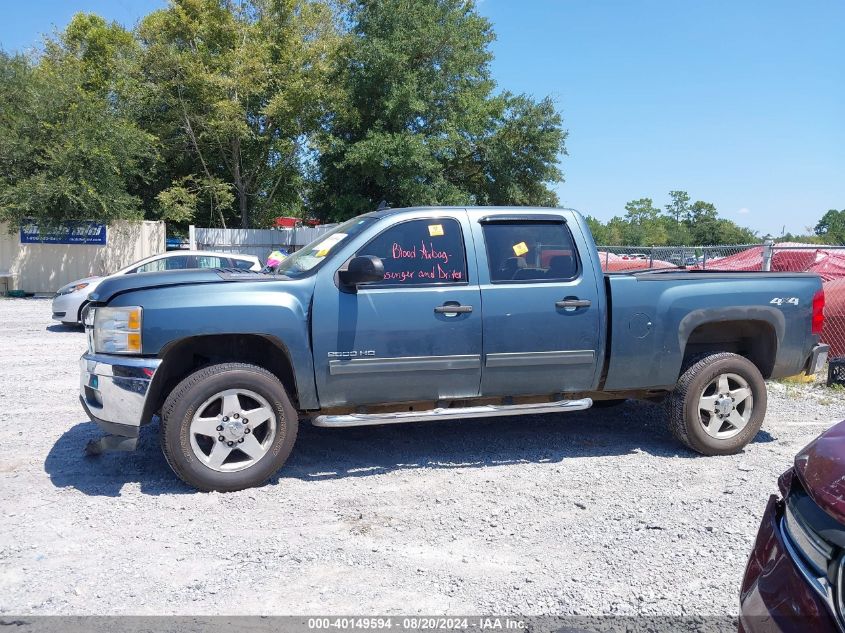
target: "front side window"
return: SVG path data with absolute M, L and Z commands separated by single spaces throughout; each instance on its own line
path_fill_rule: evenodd
M 564 223 L 519 221 L 503 223 L 487 223 L 483 225 L 483 230 L 490 272 L 491 282 L 498 283 L 533 281 L 565 281 L 574 279 L 579 273 L 579 258 L 570 231 Z
M 448 217 L 401 222 L 388 228 L 359 251 L 357 255 L 370 255 L 379 257 L 384 263 L 385 279 L 377 285 L 411 286 L 435 284 L 467 284 L 466 257 L 460 223 Z
M 172 257 L 167 257 L 151 261 L 133 270 L 127 271 L 131 273 L 134 272 L 140 273 L 151 272 L 158 272 L 168 270 L 186 269 L 188 266 L 188 256 L 174 256 Z

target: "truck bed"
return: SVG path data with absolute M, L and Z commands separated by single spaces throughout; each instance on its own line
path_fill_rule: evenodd
M 726 347 L 723 342 L 739 338 L 733 351 L 758 357 L 765 377 L 782 377 L 799 373 L 806 361 L 806 350 L 811 344 L 810 324 L 813 296 L 822 287 L 819 278 L 810 273 L 662 270 L 656 271 L 639 271 L 627 273 L 605 273 L 604 278 L 608 299 L 608 343 L 606 347 L 604 380 L 600 388 L 607 391 L 671 389 L 677 380 L 685 355 Z

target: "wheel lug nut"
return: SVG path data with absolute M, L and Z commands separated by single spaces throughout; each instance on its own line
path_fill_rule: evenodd
M 239 443 L 243 443 L 244 442 L 244 438 L 242 436 L 238 441 Z
M 226 416 L 223 416 L 222 419 L 223 422 L 226 422 L 230 419 Z
M 223 437 L 222 435 L 218 437 L 219 441 L 224 441 L 224 435 Z
M 218 426 L 217 425 L 216 430 L 219 432 L 223 430 L 223 427 L 222 426 Z
M 248 427 L 244 429 L 244 433 L 247 434 L 249 434 L 251 432 L 249 427 Z
M 231 447 L 231 445 L 232 447 L 234 443 L 233 441 L 229 441 L 228 440 L 227 445 Z
M 240 417 L 238 413 L 236 413 L 232 416 L 236 419 L 238 419 Z
M 243 418 L 242 421 L 243 424 L 248 424 L 248 420 L 247 418 Z

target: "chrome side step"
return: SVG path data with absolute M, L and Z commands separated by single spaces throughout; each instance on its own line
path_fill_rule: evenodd
M 491 405 L 451 408 L 437 408 L 432 410 L 369 414 L 318 415 L 312 419 L 312 425 L 322 427 L 344 427 L 460 419 L 515 415 L 556 413 L 586 410 L 594 404 L 590 398 L 574 400 L 562 400 L 553 402 L 518 405 Z

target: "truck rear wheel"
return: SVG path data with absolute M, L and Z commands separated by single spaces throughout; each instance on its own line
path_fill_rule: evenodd
M 292 450 L 298 430 L 298 417 L 285 389 L 276 376 L 257 366 L 239 363 L 226 363 L 209 366 L 190 374 L 171 391 L 162 408 L 161 442 L 164 455 L 175 474 L 192 487 L 205 491 L 230 492 L 261 485 L 282 466 Z
M 677 439 L 693 450 L 706 455 L 725 455 L 737 453 L 755 437 L 761 426 L 765 415 L 767 400 L 766 384 L 757 367 L 746 358 L 732 353 L 717 353 L 702 357 L 685 370 L 668 400 L 669 429 Z

